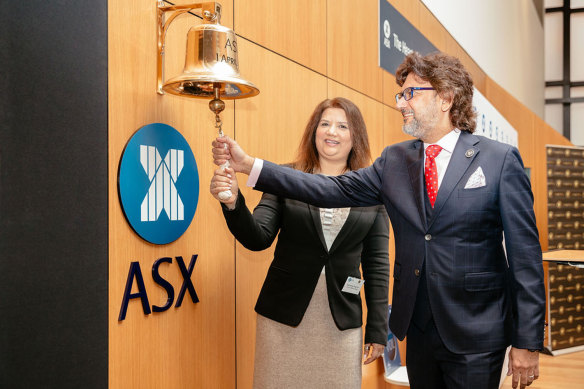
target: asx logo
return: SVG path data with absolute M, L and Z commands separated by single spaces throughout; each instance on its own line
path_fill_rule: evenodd
M 148 176 L 150 183 L 148 190 L 141 205 L 141 221 L 157 221 L 162 209 L 170 220 L 184 220 L 184 205 L 176 188 L 176 181 L 182 170 L 184 165 L 184 150 L 169 149 L 163 161 L 161 158 L 158 150 L 154 146 L 140 145 L 140 161 L 145 172 Z
M 119 196 L 125 216 L 133 230 L 146 241 L 156 244 L 165 244 L 175 241 L 187 230 L 194 216 L 198 202 L 199 180 L 196 162 L 189 144 L 179 132 L 167 124 L 155 123 L 144 126 L 131 137 L 123 153 L 120 165 L 118 181 Z
M 153 305 L 151 310 L 149 300 L 141 269 L 139 262 L 131 262 L 125 288 L 118 320 L 121 321 L 125 320 L 130 301 L 138 298 L 141 302 L 144 315 L 148 315 L 153 312 L 163 312 L 169 309 L 175 301 L 174 297 L 175 293 L 173 285 L 161 276 L 159 268 L 164 263 L 172 264 L 173 260 L 171 257 L 164 257 L 155 261 L 152 266 L 152 279 L 156 284 L 165 289 L 167 296 L 165 304 L 161 306 Z M 181 306 L 187 291 L 193 303 L 198 303 L 199 299 L 196 292 L 191 278 L 196 260 L 199 255 L 196 254 L 191 257 L 188 268 L 181 256 L 175 257 L 177 265 L 183 278 L 181 287 L 176 300 L 175 309 Z M 131 293 L 134 283 L 138 291 L 135 293 Z

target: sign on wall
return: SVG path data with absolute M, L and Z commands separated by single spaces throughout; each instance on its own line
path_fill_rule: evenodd
M 391 73 L 395 74 L 397 68 L 403 61 L 405 56 L 415 51 L 423 55 L 439 50 L 431 43 L 386 0 L 379 0 L 379 66 Z
M 474 134 L 484 136 L 491 139 L 517 147 L 518 147 L 518 133 L 510 124 L 495 108 L 476 88 L 474 88 L 473 101 L 473 107 L 477 114 L 477 126 Z
M 146 241 L 156 244 L 165 244 L 175 241 L 187 230 L 194 216 L 198 202 L 199 184 L 197 165 L 191 149 L 184 137 L 173 127 L 160 123 L 152 123 L 139 129 L 128 142 L 122 156 L 118 179 L 119 196 L 126 219 L 137 234 Z

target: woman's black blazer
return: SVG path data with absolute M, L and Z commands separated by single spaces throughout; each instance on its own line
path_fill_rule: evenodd
M 330 309 L 337 327 L 341 330 L 360 327 L 362 323 L 362 305 L 360 296 L 341 291 L 348 276 L 362 278 L 358 266 L 362 266 L 367 314 L 365 333 L 365 343 L 385 344 L 387 340 L 387 316 L 389 269 L 388 251 L 389 223 L 385 209 L 381 206 L 352 208 L 346 221 L 331 247 L 327 251 L 321 225 L 319 208 L 295 200 L 285 199 L 265 193 L 252 215 L 247 207 L 243 195 L 239 192 L 234 210 L 228 210 L 223 204 L 223 212 L 230 231 L 241 244 L 249 250 L 258 251 L 268 248 L 280 232 L 274 255 L 255 307 L 256 312 L 275 321 L 296 327 L 301 321 L 311 299 L 323 267 L 326 269 L 326 280 Z

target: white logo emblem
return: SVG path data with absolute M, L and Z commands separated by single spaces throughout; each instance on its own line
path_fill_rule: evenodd
M 184 150 L 169 149 L 163 161 L 158 151 L 155 146 L 140 145 L 140 161 L 150 181 L 150 185 L 148 190 L 141 205 L 141 221 L 157 221 L 163 209 L 170 220 L 184 220 L 184 206 L 176 188 L 176 182 L 184 166 Z
M 388 49 L 392 48 L 391 47 L 390 40 L 390 32 L 391 34 L 390 25 L 388 21 L 389 20 L 384 20 L 383 27 L 384 37 L 383 41 L 383 45 Z

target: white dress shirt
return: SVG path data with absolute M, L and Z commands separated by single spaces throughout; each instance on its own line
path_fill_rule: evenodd
M 255 158 L 252 168 L 248 177 L 247 183 L 246 185 L 250 187 L 255 187 L 255 183 L 256 184 L 260 174 L 263 167 L 263 160 L 258 158 Z

